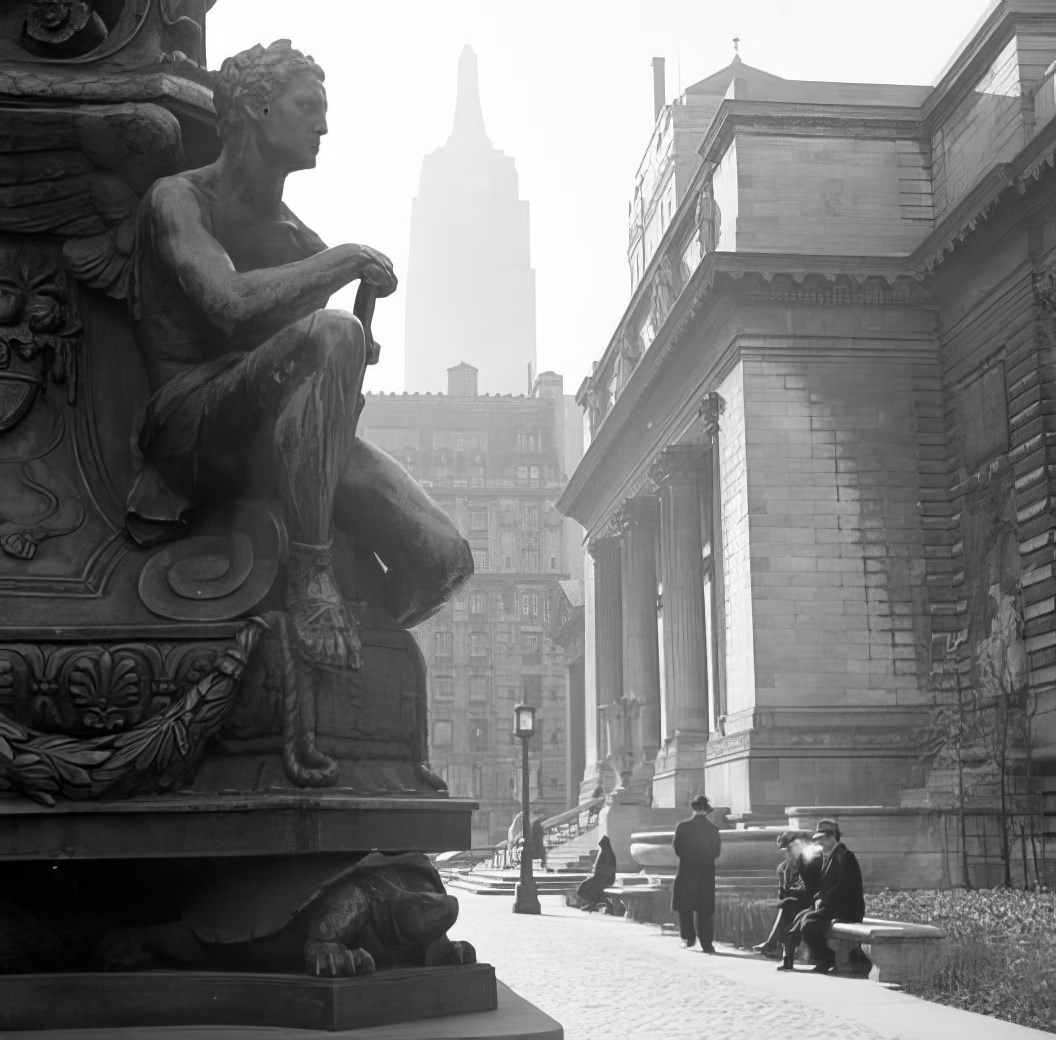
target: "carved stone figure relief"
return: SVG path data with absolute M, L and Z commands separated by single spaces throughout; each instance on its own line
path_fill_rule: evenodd
M 629 380 L 642 355 L 642 348 L 640 338 L 632 333 L 628 329 L 624 329 L 620 335 L 618 361 L 619 387 L 621 391 Z
M 10 557 L 27 561 L 34 557 L 41 542 L 76 531 L 85 516 L 77 490 L 50 457 L 63 434 L 64 424 L 61 409 L 39 400 L 51 386 L 59 388 L 67 404 L 72 405 L 76 399 L 78 349 L 82 331 L 56 251 L 45 247 L 0 245 L 0 549 Z
M 708 181 L 704 185 L 698 195 L 695 208 L 695 217 L 700 253 L 702 257 L 715 250 L 718 246 L 721 235 L 721 218 L 719 208 L 713 192 L 712 182 Z

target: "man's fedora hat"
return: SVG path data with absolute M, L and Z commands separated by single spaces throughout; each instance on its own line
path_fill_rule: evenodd
M 811 838 L 812 842 L 818 840 L 826 836 L 832 835 L 839 839 L 840 835 L 840 830 L 838 825 L 833 819 L 820 819 L 817 823 L 816 831 Z

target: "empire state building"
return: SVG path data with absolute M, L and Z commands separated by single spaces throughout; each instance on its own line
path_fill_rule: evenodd
M 457 101 L 453 128 L 446 144 L 424 158 L 418 196 L 413 200 L 406 296 L 406 390 L 439 393 L 447 389 L 447 370 L 463 361 L 479 370 L 479 393 L 527 394 L 536 363 L 535 276 L 530 260 L 528 203 L 519 199 L 515 162 L 492 144 L 485 130 L 480 101 L 476 55 L 467 45 L 459 60 Z

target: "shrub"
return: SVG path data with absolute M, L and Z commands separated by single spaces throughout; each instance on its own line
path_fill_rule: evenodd
M 776 898 L 762 899 L 719 892 L 716 899 L 715 936 L 718 941 L 729 943 L 742 948 L 749 948 L 764 941 L 769 933 L 776 916 Z
M 867 916 L 934 924 L 944 930 L 948 938 L 919 976 L 905 980 L 904 989 L 922 998 L 1042 1030 L 1056 1032 L 1056 900 L 1052 894 L 997 889 L 974 891 L 955 890 L 939 891 L 882 892 L 867 896 Z

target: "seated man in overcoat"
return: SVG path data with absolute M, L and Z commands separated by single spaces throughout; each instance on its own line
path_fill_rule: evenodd
M 843 844 L 839 825 L 831 819 L 821 819 L 811 839 L 821 847 L 823 860 L 812 907 L 802 911 L 794 920 L 785 944 L 785 954 L 781 969 L 792 970 L 796 950 L 801 940 L 807 944 L 816 973 L 831 973 L 835 968 L 835 953 L 827 944 L 828 929 L 834 921 L 853 923 L 863 921 L 865 908 L 862 874 L 856 856 Z

